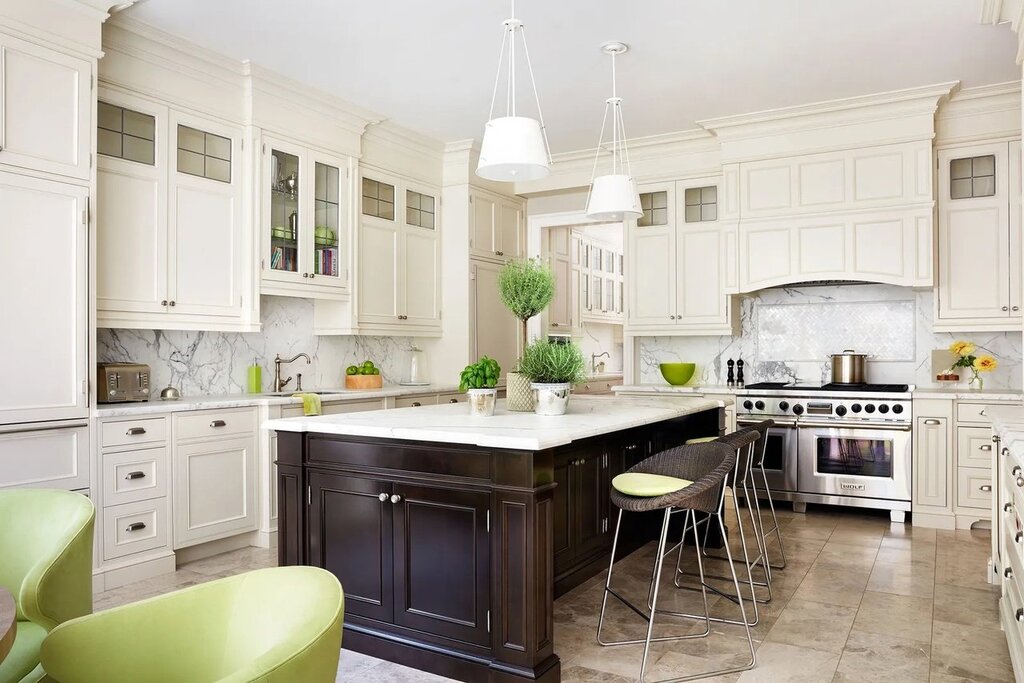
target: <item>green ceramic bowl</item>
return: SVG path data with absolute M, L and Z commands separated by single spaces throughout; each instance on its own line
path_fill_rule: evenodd
M 677 386 L 685 385 L 692 377 L 695 371 L 696 363 L 661 363 L 659 366 L 662 375 L 667 382 L 672 385 Z

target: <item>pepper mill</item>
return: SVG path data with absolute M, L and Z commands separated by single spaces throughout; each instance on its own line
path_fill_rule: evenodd
M 737 372 L 736 383 L 738 387 L 743 387 L 745 383 L 744 380 L 744 362 L 741 358 L 736 362 L 737 368 Z
M 727 377 L 727 386 L 731 387 L 735 385 L 734 370 L 735 361 L 731 358 L 727 360 L 727 366 L 728 370 Z

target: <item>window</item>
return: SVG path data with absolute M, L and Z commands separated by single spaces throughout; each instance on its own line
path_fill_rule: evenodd
M 407 189 L 406 194 L 406 211 L 407 215 L 406 220 L 407 224 L 430 229 L 435 229 L 435 210 L 434 212 L 435 201 L 434 197 Z
M 995 155 L 985 155 L 951 160 L 950 165 L 950 199 L 959 199 L 995 196 Z
M 100 101 L 98 107 L 97 152 L 103 155 L 155 166 L 155 117 L 128 109 Z
M 644 215 L 638 218 L 637 225 L 641 227 L 660 225 L 666 225 L 668 221 L 668 194 L 666 190 L 656 192 L 640 193 L 641 208 Z
M 684 193 L 685 205 L 685 222 L 700 222 L 717 220 L 717 186 L 712 186 L 696 188 L 687 188 Z
M 178 172 L 226 183 L 231 183 L 231 139 L 178 124 L 177 129 L 177 168 Z
M 365 215 L 393 221 L 395 217 L 395 187 L 391 185 L 364 177 L 362 183 L 362 213 Z

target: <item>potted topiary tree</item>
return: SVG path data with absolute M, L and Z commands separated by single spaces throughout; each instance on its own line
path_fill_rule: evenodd
M 538 259 L 524 259 L 508 261 L 499 274 L 498 285 L 503 305 L 521 321 L 521 348 L 525 351 L 527 344 L 527 321 L 542 311 L 550 304 L 555 292 L 555 279 L 548 266 Z M 508 410 L 526 412 L 533 410 L 532 395 L 529 381 L 519 370 L 507 373 L 506 392 Z
M 526 347 L 519 364 L 519 371 L 530 380 L 534 401 L 534 412 L 539 415 L 561 415 L 566 412 L 572 385 L 585 380 L 585 363 L 582 352 L 577 344 L 571 343 L 550 342 L 545 340 L 536 342 Z

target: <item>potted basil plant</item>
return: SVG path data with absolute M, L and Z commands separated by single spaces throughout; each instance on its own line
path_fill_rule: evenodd
M 566 412 L 572 386 L 585 380 L 585 363 L 582 352 L 577 344 L 545 341 L 538 341 L 526 347 L 519 365 L 519 371 L 530 379 L 534 402 L 534 412 L 539 415 L 562 415 Z
M 477 362 L 466 367 L 460 375 L 460 391 L 467 391 L 470 414 L 474 416 L 491 416 L 494 412 L 497 394 L 496 387 L 501 369 L 498 363 L 486 356 L 482 356 Z

